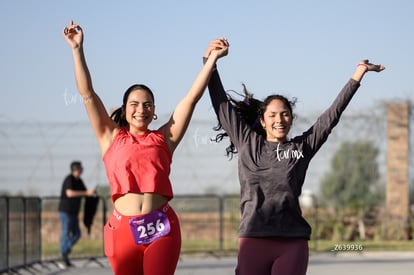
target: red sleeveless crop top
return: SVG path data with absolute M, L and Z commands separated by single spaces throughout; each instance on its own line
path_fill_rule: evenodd
M 109 181 L 113 202 L 122 195 L 128 193 L 156 193 L 172 199 L 173 195 L 171 184 L 169 178 L 172 156 L 163 134 L 161 131 L 149 131 L 142 135 L 137 135 L 130 133 L 126 128 L 121 128 L 116 135 L 107 151 L 103 156 L 106 172 Z

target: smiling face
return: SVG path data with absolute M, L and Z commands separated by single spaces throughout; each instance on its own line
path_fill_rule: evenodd
M 134 134 L 144 134 L 148 129 L 149 125 L 153 119 L 155 110 L 155 107 L 152 96 L 149 92 L 143 89 L 137 89 L 130 92 L 125 107 L 125 116 L 128 123 L 130 132 Z
M 266 132 L 266 138 L 268 141 L 279 142 L 284 142 L 287 140 L 287 136 L 292 126 L 293 116 L 289 108 L 285 104 L 282 100 L 277 99 L 273 99 L 268 103 L 261 119 L 261 124 Z

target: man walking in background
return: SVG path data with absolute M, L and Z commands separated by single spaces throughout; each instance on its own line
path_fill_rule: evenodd
M 70 166 L 71 173 L 64 179 L 60 196 L 59 209 L 59 215 L 61 222 L 61 232 L 60 247 L 62 258 L 66 267 L 72 266 L 68 256 L 71 252 L 72 248 L 81 236 L 78 217 L 81 203 L 81 197 L 94 196 L 96 192 L 94 189 L 87 189 L 80 176 L 84 170 L 80 161 L 73 161 Z

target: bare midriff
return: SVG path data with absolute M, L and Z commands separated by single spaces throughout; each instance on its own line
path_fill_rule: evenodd
M 168 202 L 168 198 L 158 194 L 154 193 L 127 193 L 120 197 L 115 200 L 114 205 L 117 211 L 123 215 L 128 216 L 140 215 L 149 213 L 159 208 L 163 205 Z

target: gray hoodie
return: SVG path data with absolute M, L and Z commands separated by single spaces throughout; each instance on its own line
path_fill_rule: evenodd
M 219 121 L 238 150 L 238 170 L 241 194 L 240 206 L 242 217 L 239 232 L 239 237 L 292 237 L 309 239 L 311 234 L 311 228 L 302 215 L 298 200 L 310 161 L 326 140 L 331 132 L 338 122 L 341 115 L 360 85 L 357 81 L 350 79 L 330 106 L 306 132 L 283 143 L 267 141 L 265 137 L 259 135 L 239 117 L 233 106 L 228 100 L 217 70 L 214 70 L 208 85 L 211 100 Z

